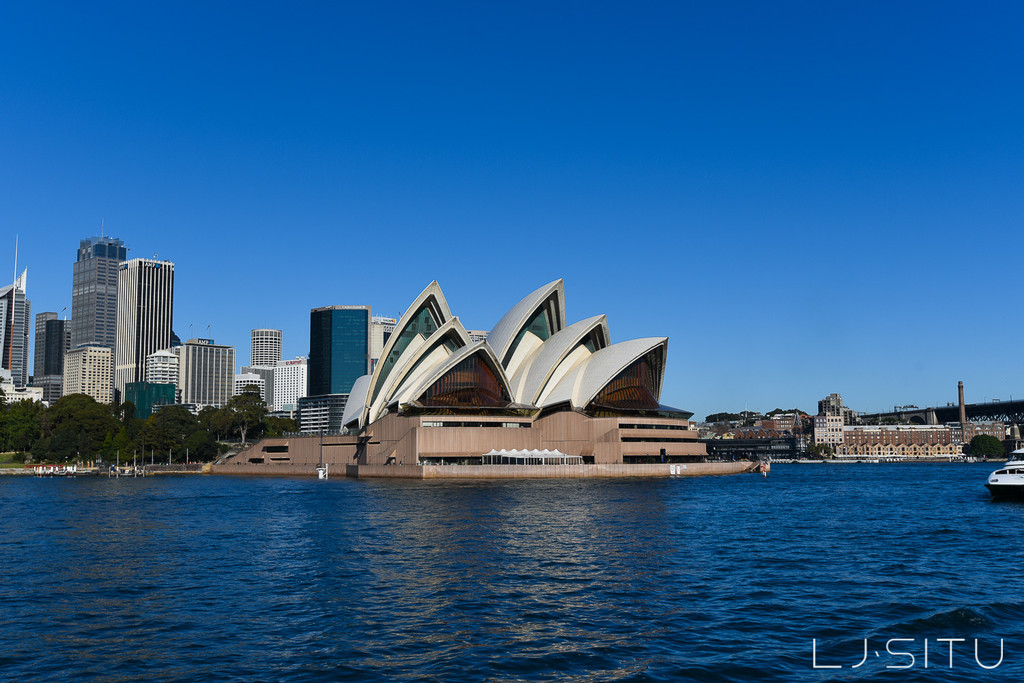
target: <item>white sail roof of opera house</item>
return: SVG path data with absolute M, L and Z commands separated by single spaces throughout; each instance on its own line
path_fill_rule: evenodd
M 659 398 L 663 383 L 668 337 L 654 337 L 621 342 L 604 348 L 596 352 L 566 375 L 540 402 L 541 408 L 568 402 L 573 408 L 580 409 L 586 408 L 602 389 L 636 361 L 653 352 L 659 358 L 655 372 L 654 398 Z
M 371 398 L 368 418 L 371 422 L 379 418 L 387 407 L 401 391 L 403 387 L 417 382 L 457 351 L 471 343 L 468 333 L 457 318 L 451 318 L 441 326 L 426 340 L 413 339 L 401 356 L 401 360 L 385 378 L 377 385 L 377 398 Z
M 436 280 L 430 283 L 416 298 L 399 320 L 384 346 L 379 360 L 371 374 L 358 378 L 354 384 L 347 401 L 342 424 L 348 427 L 356 426 L 361 427 L 369 421 L 372 406 L 386 384 L 388 378 L 396 367 L 410 367 L 410 361 L 433 334 L 453 317 L 439 285 Z
M 359 377 L 354 383 L 347 400 L 343 417 L 342 424 L 347 427 L 351 423 L 361 424 L 365 422 L 365 414 L 367 407 L 367 400 L 370 381 L 372 376 L 369 374 Z
M 497 322 L 485 341 L 472 342 L 459 319 L 453 316 L 436 280 L 423 290 L 397 324 L 372 374 L 359 378 L 351 390 L 342 423 L 348 428 L 362 428 L 390 412 L 445 410 L 492 410 L 496 409 L 630 411 L 659 409 L 667 355 L 667 337 L 652 337 L 611 344 L 606 316 L 599 315 L 565 326 L 564 282 L 558 279 L 528 294 Z
M 532 355 L 520 365 L 510 382 L 517 401 L 521 403 L 533 404 L 538 402 L 543 389 L 547 386 L 553 386 L 574 367 L 588 358 L 595 351 L 607 346 L 610 338 L 606 316 L 599 315 L 575 323 L 559 331 L 542 344 L 538 351 Z
M 539 288 L 521 300 L 501 318 L 488 334 L 487 341 L 509 375 L 513 375 L 525 357 L 538 348 L 547 339 L 565 327 L 565 308 L 563 280 L 559 279 Z
M 383 349 L 379 361 L 372 374 L 367 394 L 371 402 L 377 397 L 383 383 L 395 367 L 404 363 L 408 357 L 408 346 L 417 347 L 451 318 L 450 309 L 437 282 L 433 280 L 417 297 L 398 322 Z

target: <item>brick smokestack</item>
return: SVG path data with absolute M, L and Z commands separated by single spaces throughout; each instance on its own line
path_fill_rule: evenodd
M 966 414 L 963 382 L 959 380 L 958 386 L 959 416 L 961 427 L 964 431 L 964 438 L 966 438 Z

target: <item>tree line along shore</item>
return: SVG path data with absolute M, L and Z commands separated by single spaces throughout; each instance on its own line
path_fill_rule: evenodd
M 209 462 L 231 449 L 231 442 L 298 431 L 294 420 L 267 415 L 267 407 L 256 392 L 247 391 L 231 398 L 223 408 L 205 407 L 196 416 L 182 405 L 165 405 L 145 419 L 135 417 L 135 407 L 130 401 L 115 405 L 99 403 L 89 396 L 78 394 L 64 396 L 49 407 L 37 401 L 0 402 L 0 466 L 17 466 L 34 463 L 62 463 L 95 461 L 114 462 L 119 455 L 122 462 L 136 453 L 140 456 L 154 454 L 161 462 Z

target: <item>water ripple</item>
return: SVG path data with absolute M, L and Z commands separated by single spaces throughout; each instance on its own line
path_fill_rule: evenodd
M 1024 555 L 1012 532 L 1024 518 L 1024 506 L 994 504 L 982 494 L 987 466 L 881 465 L 872 467 L 778 466 L 767 479 L 750 476 L 660 480 L 458 482 L 409 482 L 191 477 L 156 479 L 0 480 L 1 626 L 8 637 L 0 655 L 0 677 L 7 679 L 125 681 L 169 680 L 640 681 L 868 680 L 891 673 L 885 666 L 902 663 L 885 650 L 889 638 L 909 639 L 918 660 L 927 639 L 931 668 L 900 671 L 900 680 L 974 680 L 986 673 L 973 662 L 975 637 L 987 663 L 1006 642 L 1006 661 L 997 671 L 1000 680 L 1024 679 L 1024 613 L 1016 599 L 1016 570 Z M 941 668 L 937 638 L 959 638 L 956 669 Z M 844 669 L 812 670 L 812 640 L 822 657 Z M 870 658 L 856 669 L 867 641 Z

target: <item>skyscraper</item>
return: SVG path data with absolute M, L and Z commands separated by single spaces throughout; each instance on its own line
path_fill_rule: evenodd
M 302 356 L 292 360 L 280 361 L 275 368 L 273 375 L 273 405 L 275 411 L 295 411 L 300 398 L 305 397 L 308 384 L 308 360 Z
M 121 264 L 118 271 L 116 356 L 114 371 L 115 400 L 122 400 L 126 383 L 143 381 L 146 357 L 154 352 L 171 347 L 174 279 L 174 264 L 170 262 L 145 259 L 134 259 Z
M 274 405 L 274 383 L 276 368 L 263 366 L 244 366 L 240 369 L 242 374 L 254 374 L 260 377 L 260 381 L 258 384 L 261 388 L 261 396 L 270 411 L 275 410 Z
M 108 347 L 84 345 L 73 349 L 66 354 L 63 381 L 63 395 L 80 393 L 90 396 L 100 403 L 111 403 L 114 399 L 111 381 L 113 367 L 113 352 Z
M 164 349 L 150 354 L 145 360 L 144 381 L 148 383 L 168 383 L 176 385 L 179 379 L 179 358 L 173 351 Z
M 371 371 L 379 359 L 385 345 L 393 332 L 397 322 L 396 318 L 392 318 L 377 316 L 371 317 Z
M 33 379 L 36 380 L 45 374 L 44 369 L 46 338 L 46 322 L 49 320 L 57 320 L 58 316 L 56 312 L 42 312 L 35 315 L 35 336 L 33 362 Z
M 370 371 L 370 306 L 331 306 L 311 310 L 310 351 L 308 366 L 309 396 L 333 394 L 348 394 L 356 379 Z
M 251 334 L 251 366 L 258 367 L 274 367 L 282 358 L 282 331 L 275 329 L 252 329 Z
M 17 388 L 23 388 L 28 384 L 29 372 L 29 353 L 30 303 L 26 297 L 27 269 L 12 284 L 0 289 L 0 346 L 2 350 L 0 365 L 3 369 L 10 371 L 13 384 Z
M 331 306 L 311 310 L 310 355 L 308 361 L 308 395 L 298 400 L 300 430 L 307 433 L 319 431 L 340 431 L 347 398 L 356 380 L 370 371 L 371 337 L 371 310 L 369 306 Z
M 109 237 L 93 237 L 81 241 L 73 271 L 71 343 L 72 347 L 88 344 L 104 346 L 113 349 L 117 338 L 118 273 L 120 265 L 126 261 L 127 249 L 122 240 Z
M 70 349 L 71 322 L 67 320 L 60 320 L 56 312 L 44 312 L 36 315 L 35 347 L 33 385 L 44 389 L 44 401 L 51 404 L 61 397 L 65 355 Z
M 277 329 L 264 329 L 251 329 L 251 365 L 241 368 L 242 374 L 254 374 L 259 376 L 261 381 L 256 384 L 261 388 L 261 395 L 269 410 L 274 411 L 274 382 L 276 367 L 282 357 L 282 331 Z
M 182 346 L 175 347 L 171 350 L 179 356 L 179 374 L 178 387 L 181 392 L 181 403 L 203 406 L 223 407 L 234 393 L 235 347 L 215 344 L 212 339 L 190 339 Z
M 244 372 L 234 375 L 234 386 L 233 395 L 237 395 L 241 394 L 250 386 L 255 387 L 261 398 L 266 395 L 265 384 L 263 379 L 259 374 L 248 372 Z

